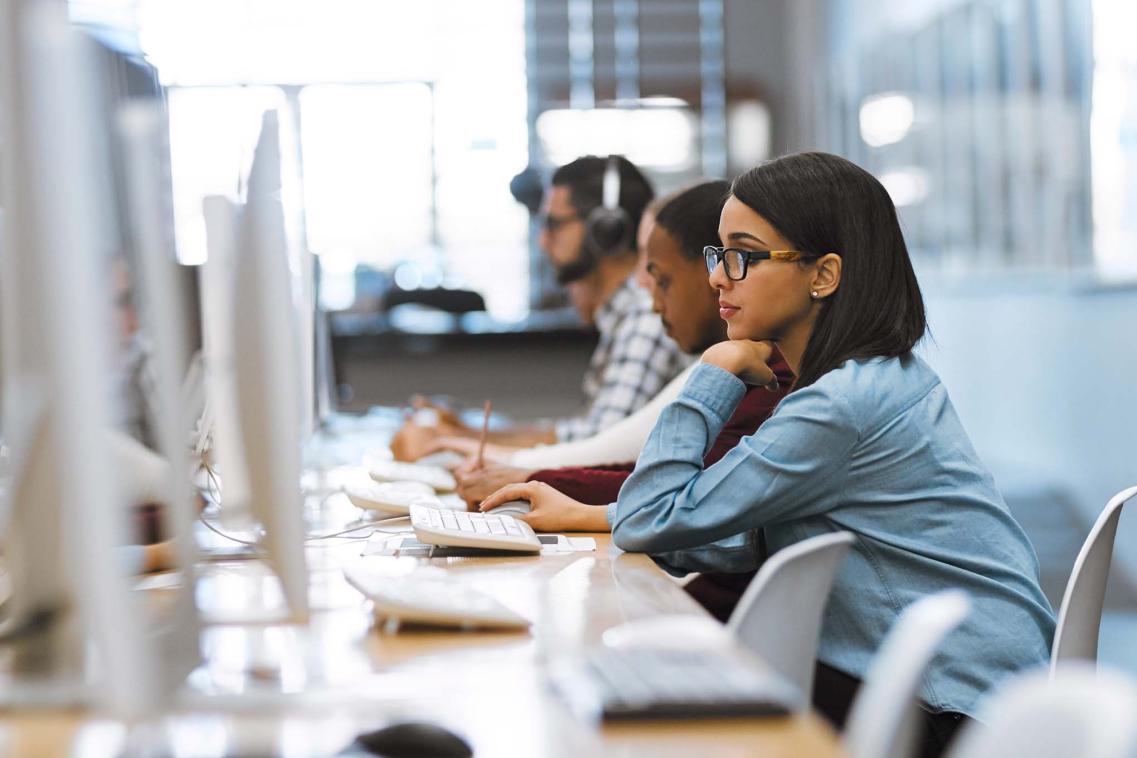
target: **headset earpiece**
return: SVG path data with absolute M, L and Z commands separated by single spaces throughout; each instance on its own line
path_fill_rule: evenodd
M 630 217 L 619 204 L 621 187 L 618 158 L 613 155 L 608 158 L 602 185 L 602 204 L 590 212 L 586 220 L 586 243 L 595 256 L 603 256 L 623 252 L 631 244 L 633 231 Z

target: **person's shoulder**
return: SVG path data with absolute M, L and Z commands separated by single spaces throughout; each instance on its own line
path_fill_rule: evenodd
M 631 288 L 623 287 L 614 294 L 611 301 L 613 318 L 609 329 L 616 332 L 643 334 L 651 336 L 666 334 L 660 316 L 654 312 L 650 295 L 642 288 L 632 283 Z
M 867 415 L 892 414 L 919 401 L 940 384 L 939 376 L 919 357 L 910 352 L 897 356 L 884 356 L 850 359 L 820 377 L 812 386 L 826 394 L 840 397 L 863 418 Z
M 885 382 L 893 384 L 928 384 L 938 381 L 937 375 L 921 358 L 910 351 L 898 356 L 877 356 L 869 358 L 850 358 L 819 378 L 816 383 L 834 385 L 858 385 L 864 382 Z
M 616 309 L 625 313 L 633 314 L 653 313 L 651 295 L 645 288 L 638 285 L 632 276 L 625 280 L 613 294 L 612 301 Z
M 636 284 L 633 279 L 629 278 L 621 283 L 598 307 L 595 317 L 596 327 L 602 332 L 609 331 L 622 322 L 639 317 L 646 313 L 652 313 L 652 306 L 650 294 L 644 289 Z

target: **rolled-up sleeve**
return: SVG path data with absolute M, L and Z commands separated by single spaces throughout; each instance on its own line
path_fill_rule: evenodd
M 770 523 L 824 513 L 840 504 L 839 490 L 847 475 L 849 454 L 858 439 L 857 424 L 846 399 L 815 384 L 791 393 L 755 434 L 745 437 L 715 464 L 703 470 L 701 460 L 746 390 L 739 378 L 717 367 L 701 364 L 695 370 L 677 399 L 664 409 L 645 446 L 634 473 L 624 485 L 610 514 L 615 545 L 625 550 L 661 554 L 699 549 L 710 554 L 718 553 L 723 561 L 736 566 L 736 544 L 713 545 Z M 691 555 L 691 562 L 714 568 L 708 560 Z M 688 562 L 669 555 L 666 562 L 675 565 Z

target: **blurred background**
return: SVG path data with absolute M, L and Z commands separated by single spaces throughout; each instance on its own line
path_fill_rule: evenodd
M 661 194 L 700 176 L 728 178 L 767 158 L 807 148 L 838 152 L 876 173 L 896 202 L 929 305 L 932 333 L 922 350 L 943 377 L 973 438 L 1038 548 L 1055 562 L 1043 566 L 1044 583 L 1055 601 L 1084 533 L 1111 493 L 1133 482 L 1137 468 L 1137 339 L 1137 50 L 1128 38 L 1137 26 L 1137 4 L 1127 0 L 486 0 L 75 0 L 71 18 L 156 67 L 168 98 L 177 254 L 183 264 L 196 267 L 208 256 L 201 200 L 208 195 L 240 196 L 263 110 L 276 107 L 289 136 L 284 147 L 300 192 L 294 207 L 307 245 L 320 259 L 319 299 L 329 312 L 341 409 L 403 402 L 411 392 L 446 393 L 473 404 L 491 396 L 500 409 L 521 416 L 553 416 L 578 407 L 581 375 L 596 337 L 579 325 L 536 245 L 537 220 L 516 197 L 580 153 L 623 153 L 646 170 Z M 1105 635 L 1136 634 L 1137 520 L 1123 518 Z

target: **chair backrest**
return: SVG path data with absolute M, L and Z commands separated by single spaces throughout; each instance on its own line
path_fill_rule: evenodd
M 960 590 L 947 590 L 920 599 L 905 609 L 885 638 L 867 673 L 863 684 L 855 699 L 846 723 L 844 741 L 851 758 L 905 758 L 911 754 L 917 727 L 915 699 L 926 668 L 945 637 L 964 620 L 972 607 L 968 595 Z
M 803 692 L 803 703 L 808 703 L 811 695 L 822 613 L 837 570 L 855 539 L 851 532 L 837 532 L 807 539 L 778 551 L 764 563 L 747 588 L 727 623 L 727 628 L 743 646 L 756 654 Z
M 1077 557 L 1061 603 L 1051 656 L 1051 675 L 1061 661 L 1076 659 L 1096 661 L 1101 617 L 1117 527 L 1122 508 L 1128 500 L 1137 495 L 1137 487 L 1131 487 L 1116 494 L 1109 502 L 1094 524 Z
M 1063 664 L 1053 676 L 1047 671 L 1034 671 L 1016 678 L 992 696 L 980 720 L 964 726 L 949 754 L 951 758 L 1002 758 L 1006 756 L 1030 756 L 1034 758 L 1132 758 L 1137 755 L 1137 681 L 1117 672 L 1096 669 L 1094 665 L 1076 661 Z

